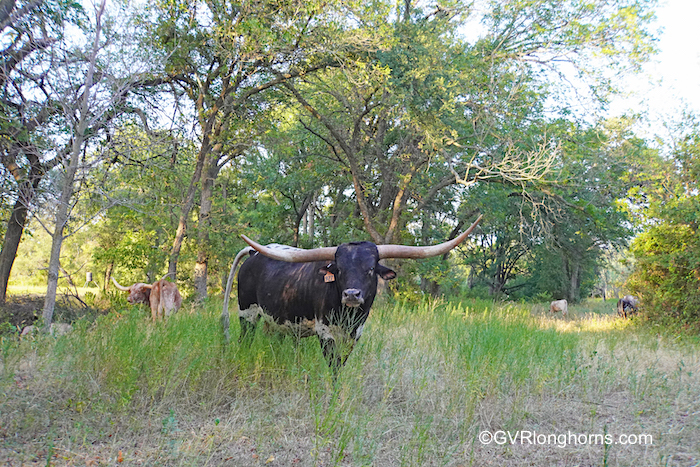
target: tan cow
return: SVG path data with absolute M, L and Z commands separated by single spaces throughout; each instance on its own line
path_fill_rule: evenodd
M 561 300 L 552 301 L 550 305 L 550 312 L 554 313 L 559 312 L 561 311 L 563 316 L 567 316 L 568 306 L 567 300 L 563 299 Z
M 167 317 L 176 312 L 181 306 L 182 299 L 176 284 L 165 280 L 169 273 L 160 280 L 153 283 L 154 284 L 137 283 L 129 287 L 122 286 L 112 277 L 113 282 L 118 289 L 129 292 L 127 300 L 130 304 L 145 303 L 150 305 L 153 322 L 160 318 Z

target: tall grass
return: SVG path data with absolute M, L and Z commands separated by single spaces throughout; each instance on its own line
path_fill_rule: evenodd
M 121 457 L 127 465 L 479 465 L 490 463 L 502 465 L 571 465 L 690 465 L 700 459 L 700 361 L 697 341 L 679 343 L 609 315 L 608 305 L 592 304 L 574 308 L 568 317 L 552 317 L 538 307 L 478 301 L 454 303 L 437 300 L 415 306 L 393 303 L 373 309 L 362 336 L 336 382 L 331 377 L 316 340 L 267 335 L 261 325 L 249 346 L 223 342 L 218 303 L 185 309 L 165 322 L 152 324 L 143 310 L 131 309 L 79 323 L 71 335 L 57 339 L 43 335 L 21 341 L 5 338 L 0 341 L 0 440 L 0 462 L 46 462 L 58 465 L 97 460 L 96 465 L 112 465 Z M 483 430 L 514 432 L 525 430 L 546 433 L 645 433 L 654 434 L 654 445 L 574 445 L 482 444 L 478 437 Z

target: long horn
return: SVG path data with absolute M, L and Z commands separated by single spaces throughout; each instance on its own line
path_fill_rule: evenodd
M 126 291 L 130 291 L 130 289 L 129 287 L 125 287 L 119 284 L 113 276 L 111 276 L 111 278 L 115 285 L 119 290 Z
M 378 245 L 379 255 L 379 259 L 394 258 L 406 258 L 419 259 L 432 257 L 442 255 L 454 248 L 466 239 L 483 217 L 481 214 L 474 223 L 464 232 L 457 237 L 449 241 L 436 245 L 419 247 L 415 246 L 393 245 Z
M 325 261 L 330 261 L 335 259 L 335 253 L 338 247 L 325 247 L 312 249 L 308 250 L 296 248 L 271 248 L 262 245 L 254 241 L 242 234 L 241 236 L 243 240 L 260 253 L 272 259 L 288 262 L 302 262 Z

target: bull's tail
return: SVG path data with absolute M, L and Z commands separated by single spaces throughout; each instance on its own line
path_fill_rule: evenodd
M 253 248 L 248 246 L 242 249 L 235 258 L 229 273 L 226 286 L 222 314 L 221 319 L 226 343 L 230 342 L 230 320 L 229 305 L 230 295 L 236 270 L 243 257 L 253 250 Z

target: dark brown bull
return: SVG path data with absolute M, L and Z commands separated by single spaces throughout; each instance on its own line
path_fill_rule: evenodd
M 140 283 L 136 283 L 129 287 L 122 286 L 112 276 L 112 280 L 118 289 L 129 292 L 127 300 L 130 304 L 144 303 L 150 305 L 153 322 L 160 318 L 167 317 L 176 312 L 181 306 L 182 299 L 176 284 L 165 280 L 169 274 L 152 284 Z
M 294 333 L 300 337 L 317 336 L 327 360 L 334 372 L 338 370 L 360 336 L 376 295 L 378 278 L 391 279 L 397 276 L 393 270 L 379 263 L 380 259 L 397 258 L 426 258 L 445 254 L 466 239 L 480 220 L 480 216 L 466 232 L 452 240 L 435 246 L 419 247 L 396 245 L 376 245 L 370 242 L 345 243 L 337 247 L 329 247 L 307 250 L 280 245 L 263 246 L 242 235 L 249 246 L 240 251 L 233 263 L 228 280 L 222 317 L 226 339 L 229 339 L 229 323 L 228 302 L 236 268 L 245 255 L 250 255 L 240 268 L 238 283 L 239 315 L 242 341 L 261 317 L 271 325 Z M 347 346 L 345 351 L 339 351 L 336 346 L 342 342 Z

